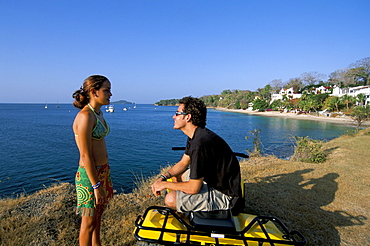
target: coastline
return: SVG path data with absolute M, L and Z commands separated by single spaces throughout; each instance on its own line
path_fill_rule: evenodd
M 261 112 L 250 110 L 236 109 L 216 108 L 212 108 L 219 111 L 231 112 L 240 113 L 270 117 L 278 117 L 291 119 L 306 120 L 320 121 L 324 122 L 342 124 L 350 125 L 355 127 L 355 123 L 353 119 L 352 118 L 347 116 L 341 117 L 334 117 L 316 116 L 308 114 L 304 114 L 288 113 L 273 111 Z M 370 126 L 370 121 L 364 121 L 361 126 Z

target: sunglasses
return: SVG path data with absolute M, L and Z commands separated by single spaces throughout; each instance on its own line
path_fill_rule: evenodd
M 187 113 L 183 112 L 176 111 L 175 114 L 176 116 L 181 115 L 187 115 Z

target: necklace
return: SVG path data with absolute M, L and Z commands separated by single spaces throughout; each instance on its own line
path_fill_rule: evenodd
M 99 117 L 101 115 L 101 111 L 97 112 L 89 103 L 88 106 L 94 113 L 96 113 Z

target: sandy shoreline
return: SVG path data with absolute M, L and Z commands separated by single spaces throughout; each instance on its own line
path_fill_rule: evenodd
M 240 113 L 250 114 L 268 117 L 279 117 L 293 119 L 306 120 L 310 120 L 326 122 L 332 123 L 343 124 L 354 126 L 355 126 L 355 124 L 354 120 L 347 116 L 343 117 L 337 117 L 335 118 L 333 117 L 317 116 L 306 114 L 286 113 L 282 113 L 275 111 L 259 112 L 250 110 L 234 109 L 218 108 L 214 108 L 215 110 Z M 370 126 L 370 121 L 365 121 L 367 122 L 362 123 L 362 126 Z

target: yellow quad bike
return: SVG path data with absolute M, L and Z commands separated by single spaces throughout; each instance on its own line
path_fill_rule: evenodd
M 299 231 L 289 231 L 283 223 L 276 218 L 267 216 L 259 216 L 243 213 L 233 216 L 230 210 L 215 211 L 207 212 L 191 212 L 180 215 L 173 210 L 169 208 L 161 206 L 152 206 L 147 208 L 143 215 L 138 216 L 135 223 L 134 235 L 138 241 L 136 245 L 239 245 L 258 246 L 305 245 L 307 241 Z M 244 158 L 248 155 L 239 153 L 234 154 Z M 176 150 L 183 148 L 172 148 Z

